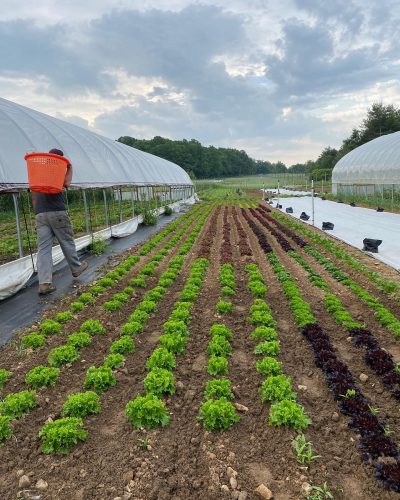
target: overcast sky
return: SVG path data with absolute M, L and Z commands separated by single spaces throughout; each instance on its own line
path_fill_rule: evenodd
M 316 158 L 325 146 L 338 147 L 354 127 L 358 126 L 373 102 L 400 104 L 400 2 L 396 0 L 237 0 L 223 1 L 149 0 L 1 0 L 0 17 L 0 96 L 37 110 L 69 121 L 114 139 L 124 134 L 143 139 L 159 135 L 173 139 L 194 138 L 205 144 L 243 149 L 253 158 L 273 161 L 282 160 L 288 165 Z

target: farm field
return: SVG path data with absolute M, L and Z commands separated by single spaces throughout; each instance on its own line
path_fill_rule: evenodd
M 233 193 L 220 197 L 209 195 L 207 202 L 201 203 L 139 247 L 120 256 L 120 262 L 95 283 L 83 287 L 78 300 L 66 297 L 59 305 L 47 310 L 44 317 L 0 351 L 0 458 L 0 498 L 81 499 L 257 499 L 396 499 L 400 492 L 400 287 L 397 273 L 383 264 L 372 265 L 370 257 L 311 228 L 301 231 L 291 224 L 291 219 L 249 195 L 238 197 Z

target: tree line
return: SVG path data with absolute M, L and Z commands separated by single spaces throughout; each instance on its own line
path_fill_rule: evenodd
M 305 173 L 315 180 L 330 179 L 334 166 L 342 157 L 353 149 L 382 135 L 400 131 L 400 109 L 392 105 L 384 105 L 380 103 L 374 103 L 367 111 L 367 115 L 358 128 L 354 128 L 348 138 L 344 139 L 339 149 L 326 147 L 315 161 L 310 160 L 304 163 L 298 163 L 289 167 L 280 161 L 275 163 L 267 161 L 256 160 L 248 156 L 245 151 L 231 148 L 217 148 L 213 146 L 204 146 L 195 139 L 187 140 L 173 140 L 157 136 L 152 139 L 138 139 L 128 136 L 119 137 L 118 141 L 132 147 L 155 155 L 177 164 L 186 170 L 193 179 L 200 179 L 289 172 L 290 173 Z

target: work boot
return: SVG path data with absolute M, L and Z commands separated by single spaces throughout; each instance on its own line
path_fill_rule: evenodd
M 88 265 L 88 260 L 87 262 L 86 260 L 82 262 L 79 269 L 77 271 L 73 272 L 72 273 L 73 277 L 77 277 L 81 274 L 87 269 Z
M 39 295 L 46 295 L 51 293 L 55 291 L 56 289 L 56 287 L 51 283 L 42 283 L 44 284 L 39 284 L 39 292 L 38 290 Z

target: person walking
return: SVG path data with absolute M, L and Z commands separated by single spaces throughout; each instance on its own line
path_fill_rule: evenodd
M 37 192 L 33 192 L 33 205 L 35 213 L 37 237 L 38 241 L 37 267 L 39 286 L 38 295 L 46 295 L 56 290 L 52 282 L 52 269 L 53 265 L 52 256 L 52 247 L 53 239 L 55 236 L 59 243 L 71 270 L 73 276 L 77 277 L 87 269 L 88 263 L 86 260 L 81 262 L 78 257 L 75 244 L 73 237 L 73 231 L 71 221 L 67 212 L 64 198 L 62 192 L 55 194 L 49 194 Z M 72 180 L 72 165 L 68 164 L 63 187 L 68 188 Z M 65 156 L 62 150 L 56 149 L 51 149 L 49 153 L 61 156 Z

